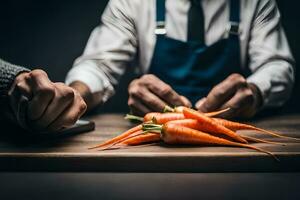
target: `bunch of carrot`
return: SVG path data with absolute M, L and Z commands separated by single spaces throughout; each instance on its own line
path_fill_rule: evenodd
M 142 123 L 128 130 L 120 135 L 94 147 L 90 148 L 91 149 L 98 148 L 102 150 L 121 148 L 123 147 L 140 145 L 148 143 L 156 143 L 162 141 L 168 144 L 178 144 L 201 145 L 211 145 L 230 146 L 248 148 L 266 153 L 276 158 L 272 153 L 248 144 L 250 142 L 278 143 L 273 142 L 246 136 L 239 135 L 236 131 L 241 130 L 254 130 L 277 137 L 287 138 L 291 138 L 291 137 L 280 135 L 270 131 L 246 124 L 231 121 L 215 117 L 217 116 L 229 110 L 230 109 L 226 109 L 219 111 L 207 113 L 202 113 L 187 107 L 182 106 L 174 108 L 166 107 L 165 112 L 162 113 L 158 112 L 152 112 L 147 114 L 143 117 L 128 115 L 124 118 L 128 119 L 141 121 Z

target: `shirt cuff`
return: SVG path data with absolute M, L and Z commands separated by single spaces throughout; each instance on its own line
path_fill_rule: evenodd
M 85 61 L 87 62 L 80 63 L 76 65 L 71 69 L 67 75 L 65 83 L 68 85 L 76 81 L 84 82 L 82 83 L 86 84 L 92 93 L 100 92 L 102 97 L 102 103 L 106 102 L 114 93 L 114 88 L 111 84 L 108 78 L 99 68 L 96 64 L 90 61 Z

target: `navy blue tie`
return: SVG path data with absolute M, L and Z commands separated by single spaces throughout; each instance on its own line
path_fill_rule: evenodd
M 190 4 L 191 4 L 190 8 L 188 12 L 188 41 L 196 41 L 202 43 L 204 43 L 204 17 L 202 7 L 200 3 L 200 0 L 190 0 Z

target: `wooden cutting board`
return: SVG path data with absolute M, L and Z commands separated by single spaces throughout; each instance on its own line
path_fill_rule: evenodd
M 107 151 L 88 150 L 88 148 L 104 141 L 119 134 L 133 125 L 123 119 L 123 115 L 115 114 L 105 114 L 89 118 L 96 123 L 96 130 L 87 133 L 49 138 L 31 138 L 21 131 L 9 125 L 3 126 L 1 133 L 0 144 L 0 170 L 5 171 L 107 171 L 130 172 L 283 172 L 300 171 L 300 142 L 292 140 L 275 138 L 251 131 L 244 131 L 239 133 L 247 135 L 279 142 L 285 142 L 287 146 L 265 144 L 259 143 L 254 145 L 272 152 L 281 160 L 279 162 L 266 154 L 247 149 L 230 147 L 186 146 L 169 146 L 161 144 Z M 300 115 L 287 115 L 283 116 L 270 117 L 250 122 L 260 127 L 272 130 L 289 136 L 300 137 Z

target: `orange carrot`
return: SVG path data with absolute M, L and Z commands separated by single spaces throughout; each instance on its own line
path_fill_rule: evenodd
M 260 139 L 248 136 L 241 136 L 248 141 L 257 142 L 271 144 L 280 145 L 284 146 L 287 144 L 283 143 L 270 141 L 268 140 Z
M 204 132 L 185 127 L 170 123 L 167 123 L 163 125 L 152 125 L 152 127 L 149 125 L 144 125 L 143 131 L 144 130 L 155 131 L 160 131 L 161 135 L 161 138 L 165 143 L 170 144 L 182 144 L 203 145 L 218 145 L 231 146 L 248 148 L 268 154 L 272 156 L 277 160 L 278 160 L 272 153 L 251 145 L 235 142 L 214 136 L 211 135 Z
M 164 111 L 164 112 L 168 112 L 183 113 L 183 109 L 185 108 L 189 108 L 188 107 L 182 106 L 180 106 L 172 108 L 169 106 L 165 106 Z M 227 109 L 224 109 L 217 111 L 212 112 L 204 113 L 203 114 L 209 117 L 214 117 L 224 113 L 228 111 L 229 110 L 231 109 L 229 108 L 225 108 Z
M 126 115 L 125 118 L 126 119 L 134 121 L 143 122 L 152 122 L 155 117 L 157 121 L 155 122 L 158 124 L 162 124 L 172 120 L 184 119 L 185 118 L 183 114 L 183 109 L 188 107 L 181 106 L 173 108 L 166 106 L 165 109 L 165 111 L 171 111 L 171 113 L 169 112 L 159 113 L 161 112 L 152 112 L 148 113 L 143 117 L 141 117 L 129 114 Z M 230 109 L 229 108 L 218 111 L 206 113 L 202 113 L 206 116 L 209 117 L 214 117 L 228 111 Z
M 271 131 L 270 131 L 256 127 L 251 125 L 235 122 L 219 118 L 213 118 L 214 121 L 221 125 L 225 126 L 225 127 L 234 131 L 241 130 L 252 130 L 257 131 L 274 136 L 278 137 L 283 138 L 293 139 L 300 140 L 300 138 L 295 138 L 278 134 Z
M 163 113 L 155 112 L 151 112 L 149 113 L 148 113 L 144 116 L 143 121 L 144 122 L 152 121 L 154 117 L 155 117 L 162 114 Z
M 145 135 L 146 133 L 146 132 L 142 130 L 137 130 L 139 131 L 134 132 L 127 136 L 108 145 L 103 146 L 105 147 L 100 147 L 99 150 L 101 151 L 111 149 L 113 149 L 111 148 L 115 149 L 115 146 L 125 141 L 133 138 L 138 136 Z
M 142 125 L 140 125 L 142 124 L 138 125 L 128 130 L 120 135 L 118 135 L 118 136 L 111 139 L 105 142 L 90 148 L 88 149 L 102 148 L 109 145 L 114 144 L 116 142 L 121 140 L 138 131 L 142 129 Z
M 168 121 L 179 119 L 183 119 L 184 117 L 185 116 L 181 113 L 165 113 L 153 112 L 149 112 L 151 113 L 147 113 L 144 117 L 140 117 L 128 114 L 125 117 L 125 119 L 133 120 L 142 122 L 146 123 L 147 122 L 153 122 L 154 117 L 157 121 L 156 123 L 164 123 Z
M 183 126 L 194 129 L 199 130 L 201 130 L 202 123 L 200 123 L 195 119 L 182 119 L 180 120 L 175 120 L 167 122 L 170 123 L 180 126 Z
M 143 134 L 137 135 L 136 136 L 123 141 L 118 144 L 123 145 L 127 145 L 128 147 L 128 145 L 132 146 L 148 143 L 153 142 L 157 142 L 161 140 L 160 135 L 156 133 L 147 133 Z
M 162 113 L 162 114 L 154 116 L 152 120 L 154 123 L 159 124 L 163 124 L 170 121 L 176 120 L 185 119 L 185 115 L 184 117 L 183 113 Z
M 184 116 L 187 118 L 195 119 L 202 124 L 202 131 L 219 134 L 224 134 L 231 138 L 235 139 L 235 140 L 243 143 L 247 143 L 248 142 L 233 131 L 221 125 L 216 122 L 211 118 L 204 115 L 204 114 L 189 108 L 184 108 L 183 111 Z
M 198 120 L 192 119 L 184 119 L 182 120 L 176 120 L 168 122 L 170 125 L 170 123 L 173 124 L 180 126 L 182 126 L 190 128 L 201 131 L 203 131 L 202 124 L 197 121 Z M 248 141 L 248 140 L 250 141 L 266 143 L 273 144 L 277 144 L 284 145 L 283 143 L 279 143 L 266 140 L 254 138 L 255 137 L 245 136 L 240 136 L 243 138 Z

